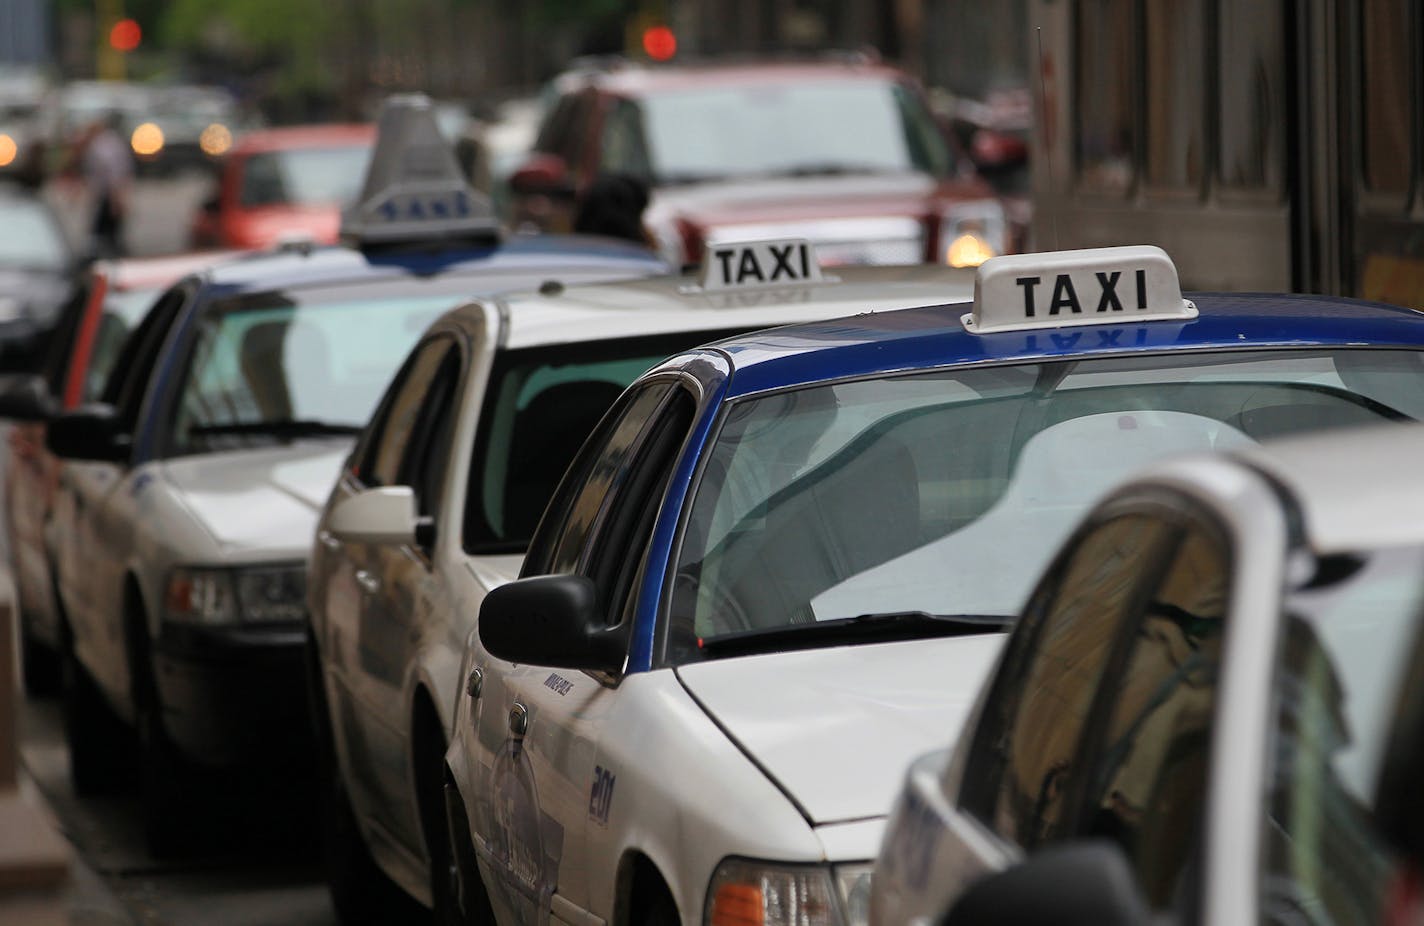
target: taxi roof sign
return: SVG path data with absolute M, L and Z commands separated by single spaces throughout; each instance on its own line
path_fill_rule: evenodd
M 703 292 L 720 292 L 760 287 L 778 287 L 808 283 L 834 282 L 823 275 L 813 246 L 806 239 L 775 239 L 771 240 L 708 243 L 704 250 L 699 285 Z
M 973 311 L 961 317 L 966 330 L 976 334 L 1073 326 L 1159 320 L 1187 320 L 1197 318 L 1196 305 L 1182 298 L 1176 267 L 1162 248 L 1144 245 L 1022 254 L 987 259 L 977 270 Z
M 342 214 L 341 237 L 358 245 L 377 245 L 465 238 L 494 239 L 500 235 L 500 226 L 488 197 L 473 188 L 462 174 L 449 142 L 441 135 L 429 97 L 419 93 L 394 95 L 385 101 L 378 119 L 376 141 L 359 200 Z

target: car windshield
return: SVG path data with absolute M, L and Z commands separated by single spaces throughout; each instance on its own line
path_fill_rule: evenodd
M 492 367 L 472 462 L 464 531 L 464 548 L 471 553 L 523 552 L 556 486 L 580 446 L 621 393 L 639 375 L 663 359 L 698 343 L 714 340 L 734 333 L 701 329 L 677 335 L 595 341 L 503 351 Z
M 657 93 L 640 101 L 654 180 L 661 184 L 746 176 L 808 176 L 820 174 L 919 171 L 942 176 L 949 168 L 948 151 L 932 117 L 917 95 L 893 81 L 819 80 L 798 84 L 780 82 L 755 85 L 714 87 Z
M 196 453 L 310 437 L 354 434 L 365 424 L 394 372 L 428 324 L 455 301 L 449 294 L 418 296 L 374 293 L 362 299 L 345 290 L 339 296 L 303 294 L 299 303 L 290 294 L 272 293 L 218 305 L 198 322 L 183 388 L 179 394 L 171 445 L 174 453 Z
M 0 203 L 5 219 L 0 225 L 0 267 L 13 267 L 60 271 L 66 268 L 69 258 L 69 250 L 59 226 L 42 203 L 19 197 L 7 197 Z
M 1311 585 L 1291 597 L 1284 618 L 1284 639 L 1278 648 L 1271 770 L 1261 826 L 1263 844 L 1260 922 L 1273 924 L 1382 922 L 1394 859 L 1371 820 L 1371 809 L 1390 721 L 1424 610 L 1424 548 L 1407 547 L 1336 559 L 1326 570 L 1345 577 Z
M 716 654 L 719 636 L 744 652 L 759 634 L 781 646 L 795 646 L 794 632 L 830 634 L 829 622 L 886 614 L 930 615 L 965 624 L 1015 616 L 1047 562 L 1092 502 L 1131 470 L 1172 453 L 1246 448 L 1267 437 L 1320 428 L 1424 417 L 1424 355 L 1411 351 L 1364 350 L 1188 353 L 942 370 L 889 378 L 820 385 L 740 401 L 729 407 L 703 470 L 680 551 L 671 614 L 678 640 L 699 642 L 686 659 Z
M 371 152 L 370 146 L 363 144 L 289 149 L 254 153 L 244 163 L 240 194 L 241 205 L 248 207 L 279 205 L 342 205 L 353 201 L 359 193 Z

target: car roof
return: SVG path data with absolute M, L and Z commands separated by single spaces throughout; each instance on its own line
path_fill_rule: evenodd
M 1338 430 L 1306 436 L 1277 439 L 1237 454 L 1286 488 L 1298 506 L 1307 542 L 1317 553 L 1330 554 L 1424 543 L 1424 486 L 1420 486 L 1415 463 L 1424 460 L 1424 424 L 1399 424 L 1362 427 L 1350 430 L 1347 435 Z
M 327 124 L 296 126 L 262 129 L 245 132 L 234 145 L 229 156 L 297 148 L 368 143 L 375 143 L 375 125 L 359 123 L 354 124 Z
M 630 242 L 583 235 L 512 236 L 494 244 L 466 247 L 423 248 L 415 247 L 364 250 L 344 245 L 317 247 L 294 246 L 235 259 L 210 267 L 204 275 L 210 285 L 240 293 L 403 278 L 487 272 L 546 272 L 551 279 L 558 279 L 560 269 L 572 270 L 626 265 L 630 274 L 664 272 L 668 265 L 647 249 Z
M 1191 321 L 1158 321 L 971 334 L 962 321 L 966 306 L 941 306 L 861 314 L 837 320 L 791 326 L 718 342 L 714 347 L 726 355 L 732 367 L 728 398 L 815 382 L 971 363 L 1000 363 L 1173 350 L 1367 345 L 1374 347 L 1424 348 L 1424 313 L 1391 305 L 1333 297 L 1262 294 L 1187 293 L 1201 313 Z
M 604 90 L 622 96 L 643 96 L 708 87 L 763 86 L 769 84 L 799 84 L 824 80 L 905 81 L 910 79 L 902 70 L 879 63 L 850 57 L 845 59 L 781 61 L 714 62 L 651 66 L 628 66 L 588 75 L 586 80 Z
M 155 289 L 167 286 L 186 275 L 235 257 L 242 256 L 245 252 L 226 250 L 213 250 L 152 257 L 125 258 L 97 262 L 94 269 L 96 274 L 103 274 L 111 288 L 122 291 Z
M 505 345 L 514 348 L 550 343 L 683 331 L 710 331 L 768 327 L 874 310 L 969 300 L 973 295 L 974 271 L 924 264 L 900 266 L 838 267 L 827 282 L 711 292 L 702 289 L 693 275 L 675 275 L 572 286 L 557 291 L 508 293 L 500 297 L 510 319 Z

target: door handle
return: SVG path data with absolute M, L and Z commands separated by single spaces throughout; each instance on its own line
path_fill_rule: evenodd
M 521 703 L 516 701 L 511 709 L 509 717 L 509 728 L 512 735 L 516 737 L 522 737 L 527 733 L 529 720 L 527 708 Z
M 479 698 L 482 692 L 483 680 L 483 673 L 480 668 L 476 667 L 471 669 L 466 682 L 466 693 L 471 699 L 475 699 Z
M 364 569 L 358 569 L 355 573 L 355 579 L 357 583 L 364 592 L 368 594 L 375 594 L 380 590 L 381 582 L 378 576 Z
M 341 548 L 341 542 L 327 530 L 323 529 L 318 532 L 317 538 L 321 545 L 331 552 L 338 552 Z

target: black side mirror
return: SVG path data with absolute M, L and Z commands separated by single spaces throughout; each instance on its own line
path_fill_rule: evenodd
M 942 919 L 939 926 L 1069 926 L 1144 926 L 1151 922 L 1151 913 L 1141 894 L 1131 868 L 1121 848 L 1114 843 L 1093 840 L 1048 847 L 1029 857 L 1024 863 L 977 881 L 963 894 Z
M 0 418 L 22 421 L 47 421 L 60 412 L 60 402 L 50 391 L 44 378 L 35 374 L 0 374 Z
M 113 406 L 95 402 L 61 414 L 50 421 L 46 433 L 46 446 L 55 455 L 65 459 L 112 462 L 128 461 L 132 448 L 132 436 L 121 430 L 117 412 Z
M 524 578 L 494 589 L 482 602 L 478 623 L 481 644 L 493 655 L 508 662 L 565 668 L 615 672 L 623 668 L 627 650 L 627 638 L 623 628 L 603 627 L 597 609 L 597 588 L 589 578 L 576 575 L 555 575 Z

